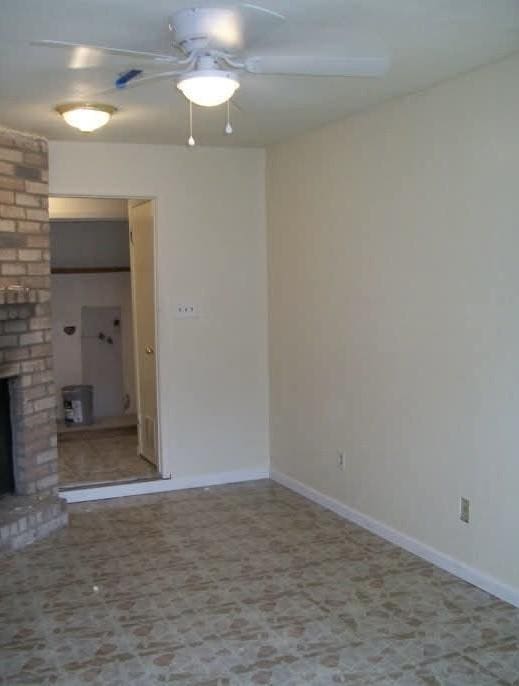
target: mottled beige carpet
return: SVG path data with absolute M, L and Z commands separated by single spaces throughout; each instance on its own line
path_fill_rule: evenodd
M 0 684 L 48 684 L 120 686 L 166 684 L 201 686 L 372 684 L 483 686 L 494 684 L 519 684 L 519 611 L 270 482 L 262 482 L 71 506 L 71 527 L 20 553 L 0 559 Z

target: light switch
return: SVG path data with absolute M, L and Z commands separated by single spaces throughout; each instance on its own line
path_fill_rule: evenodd
M 199 318 L 199 312 L 198 308 L 195 304 L 189 303 L 177 303 L 175 310 L 175 318 L 179 319 L 192 318 Z

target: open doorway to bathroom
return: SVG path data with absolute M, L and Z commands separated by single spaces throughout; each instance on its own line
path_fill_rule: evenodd
M 55 197 L 49 200 L 51 247 L 51 273 L 54 364 L 57 398 L 58 444 L 60 487 L 65 489 L 156 478 L 159 474 L 157 448 L 155 342 L 153 203 L 149 201 L 130 201 L 123 199 Z

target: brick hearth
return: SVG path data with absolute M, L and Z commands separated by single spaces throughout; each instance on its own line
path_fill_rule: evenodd
M 58 497 L 58 467 L 51 343 L 49 231 L 48 216 L 48 161 L 46 140 L 0 128 L 0 378 L 9 378 L 15 486 L 15 494 L 0 497 L 0 550 L 16 549 L 67 523 L 64 502 Z

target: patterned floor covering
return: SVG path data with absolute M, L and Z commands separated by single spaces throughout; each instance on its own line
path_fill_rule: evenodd
M 181 686 L 240 686 L 270 684 L 278 686 L 333 685 L 478 686 L 519 684 L 519 611 L 271 482 L 261 482 L 186 491 L 71 506 L 71 527 L 17 554 L 0 558 L 0 683 L 11 686 L 39 684 L 146 686 L 169 683 Z
M 59 461 L 60 486 L 72 486 L 150 478 L 156 475 L 156 469 L 149 463 L 137 454 L 137 434 L 135 426 L 118 429 L 107 429 L 96 431 L 78 431 L 68 434 L 60 434 L 58 443 Z

